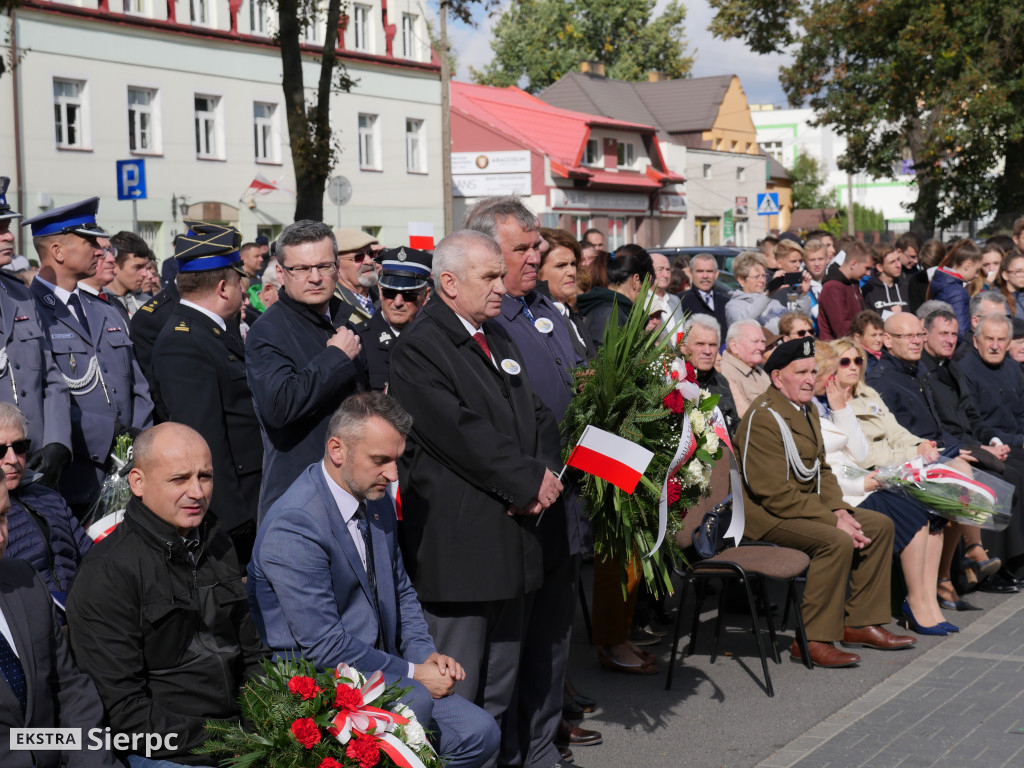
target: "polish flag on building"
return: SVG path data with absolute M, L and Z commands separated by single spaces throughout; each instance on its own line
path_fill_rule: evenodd
M 434 228 L 432 223 L 428 222 L 408 222 L 409 240 L 409 244 L 411 248 L 427 251 L 433 251 L 434 247 Z
M 250 184 L 248 189 L 256 189 L 258 194 L 267 194 L 273 191 L 282 191 L 289 195 L 295 197 L 293 192 L 280 186 L 279 182 L 267 179 L 262 173 L 258 173 L 254 179 Z
M 630 441 L 592 426 L 588 424 L 567 461 L 567 466 L 571 466 L 604 479 L 628 493 L 633 493 L 637 484 L 654 456 L 652 452 Z

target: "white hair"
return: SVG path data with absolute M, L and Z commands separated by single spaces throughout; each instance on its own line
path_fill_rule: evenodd
M 728 347 L 734 339 L 739 338 L 744 328 L 751 327 L 756 329 L 763 334 L 762 326 L 756 320 L 747 318 L 734 322 L 729 328 L 726 335 L 726 343 Z
M 689 333 L 693 327 L 699 326 L 715 332 L 717 341 L 721 343 L 721 325 L 715 317 L 703 313 L 699 313 L 691 316 L 685 323 L 684 330 L 687 341 L 689 338 Z

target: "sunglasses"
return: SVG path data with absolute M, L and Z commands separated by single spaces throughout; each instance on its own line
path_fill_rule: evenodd
M 421 290 L 400 290 L 381 288 L 381 294 L 382 298 L 388 300 L 394 300 L 400 294 L 405 302 L 410 303 L 416 302 L 422 294 Z
M 356 263 L 361 263 L 368 259 L 372 259 L 372 252 L 368 251 L 361 251 L 340 257 L 341 260 L 350 260 Z
M 812 331 L 809 329 L 800 329 L 802 330 L 795 331 L 794 334 L 797 337 L 803 337 L 812 335 Z
M 849 367 L 852 364 L 858 366 L 862 366 L 864 363 L 864 359 L 861 355 L 853 358 L 840 358 L 838 362 L 840 367 L 843 368 Z
M 31 439 L 23 439 L 15 441 L 8 445 L 0 444 L 0 457 L 5 456 L 9 449 L 13 449 L 16 455 L 25 455 L 30 451 Z

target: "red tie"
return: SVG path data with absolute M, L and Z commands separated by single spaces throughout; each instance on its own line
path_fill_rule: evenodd
M 484 334 L 481 330 L 472 335 L 474 340 L 487 356 L 489 360 L 493 363 L 493 358 L 490 351 Z

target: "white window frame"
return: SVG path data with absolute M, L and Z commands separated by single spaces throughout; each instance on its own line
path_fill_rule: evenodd
M 214 12 L 215 6 L 215 0 L 189 0 L 189 5 L 190 23 L 195 26 L 210 27 L 214 27 L 216 24 Z
M 52 80 L 53 88 L 54 124 L 54 135 L 56 146 L 61 149 L 80 150 L 91 150 L 91 141 L 89 95 L 89 81 L 70 77 L 54 76 Z M 63 94 L 58 95 L 55 91 L 58 83 L 77 86 L 78 92 L 72 96 Z M 68 141 L 69 129 L 73 126 L 75 134 L 75 141 Z M 59 134 L 57 126 L 62 127 Z
M 741 182 L 746 181 L 746 168 L 743 166 L 736 166 L 736 181 Z
M 226 160 L 224 149 L 224 110 L 223 97 L 217 94 L 201 93 L 194 93 L 194 119 L 195 147 L 197 159 L 210 160 Z M 212 147 L 207 146 L 204 151 L 198 131 L 200 120 L 205 124 L 212 122 L 213 127 L 212 136 Z M 213 109 L 200 112 L 195 105 L 196 99 L 204 99 L 213 100 Z
M 766 141 L 758 143 L 761 150 L 781 164 L 783 164 L 784 149 L 782 140 L 776 140 L 772 141 Z
M 712 178 L 712 166 L 710 163 L 702 164 L 702 178 L 707 179 Z
M 311 15 L 309 22 L 304 31 L 304 41 L 309 44 L 318 45 L 323 45 L 325 41 L 326 25 L 326 4 L 321 0 L 315 0 L 314 5 L 315 9 Z
M 365 53 L 374 53 L 374 38 L 372 26 L 372 6 L 356 3 L 352 7 L 353 37 L 353 50 Z
M 161 119 L 161 108 L 160 89 L 139 85 L 128 85 L 126 96 L 128 112 L 129 150 L 132 154 L 151 155 L 161 154 L 162 150 Z M 139 115 L 149 115 L 149 147 L 142 148 L 140 140 L 142 128 Z M 146 105 L 132 104 L 132 92 L 148 93 L 150 102 Z M 131 147 L 134 140 L 136 147 Z M 136 116 L 133 121 L 133 112 Z
M 422 57 L 422 48 L 419 37 L 419 15 L 403 12 L 401 22 L 402 48 L 402 54 L 404 58 L 416 61 L 420 61 Z
M 272 19 L 271 9 L 267 0 L 248 0 L 249 8 L 249 15 L 250 35 L 268 37 L 273 34 Z
M 253 101 L 254 158 L 256 162 L 266 164 L 281 164 L 279 115 L 280 111 L 279 106 L 276 102 Z M 258 107 L 268 107 L 271 114 L 262 116 L 256 114 Z M 264 150 L 261 154 L 261 144 Z
M 380 131 L 380 115 L 371 113 L 359 113 L 357 134 L 358 140 L 358 155 L 360 170 L 377 171 L 382 170 L 382 165 Z
M 122 5 L 123 13 L 127 15 L 151 18 L 153 17 L 152 0 L 122 0 Z
M 617 167 L 622 168 L 633 168 L 636 164 L 636 145 L 632 142 L 625 142 L 619 141 L 617 144 Z
M 406 117 L 405 124 L 406 167 L 408 173 L 423 174 L 428 173 L 427 162 L 427 143 L 426 122 L 423 118 Z
M 628 227 L 628 218 L 609 216 L 607 220 L 606 231 L 606 248 L 608 252 L 613 252 L 619 247 L 629 242 Z
M 600 139 L 591 137 L 587 141 L 582 160 L 582 164 L 591 166 L 598 165 L 603 165 L 603 153 Z

